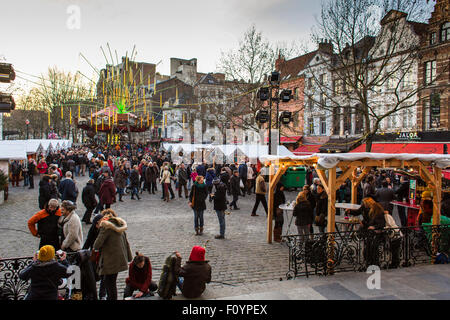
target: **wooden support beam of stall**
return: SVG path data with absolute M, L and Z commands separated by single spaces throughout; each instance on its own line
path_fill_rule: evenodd
M 440 210 L 441 212 L 441 203 L 442 181 L 442 168 L 433 167 L 434 174 L 434 178 L 435 186 L 433 190 L 433 212 L 432 225 L 440 225 L 441 221 L 440 216 L 441 218 Z M 438 229 L 432 228 L 432 262 L 434 263 L 436 256 L 439 251 L 439 245 L 440 233 Z
M 274 176 L 274 164 L 271 164 L 269 168 L 269 185 L 268 204 L 267 227 L 267 241 L 270 245 L 272 242 L 272 229 L 273 220 L 272 218 L 274 213 L 273 211 L 274 195 L 276 186 L 282 176 L 287 170 L 288 166 L 284 165 L 280 165 L 278 171 Z
M 352 175 L 354 167 L 348 167 L 346 170 L 340 169 L 344 171 L 343 172 L 336 181 L 336 188 L 338 189 L 342 183 L 344 183 L 347 179 L 348 178 Z
M 432 187 L 436 186 L 435 185 L 435 180 L 433 176 L 429 171 L 428 168 L 419 161 L 418 162 L 419 173 L 420 175 L 426 183 Z
M 335 240 L 334 236 L 335 228 L 335 216 L 336 210 L 335 206 L 336 200 L 336 167 L 335 167 L 328 170 L 328 182 L 329 182 L 328 186 L 329 190 L 328 199 L 328 219 L 327 225 L 328 239 L 327 246 L 328 244 L 327 251 L 327 270 L 328 274 L 334 274 L 335 246 Z
M 321 185 L 322 184 L 324 188 L 326 193 L 329 195 L 328 180 L 326 176 L 325 171 L 320 169 L 316 169 L 316 172 L 318 176 L 321 181 Z
M 356 167 L 353 171 L 352 182 L 351 202 L 353 204 L 357 204 L 357 188 L 358 186 L 361 182 L 367 175 L 369 172 L 370 174 L 371 167 L 364 167 L 360 175 L 356 177 L 357 171 Z

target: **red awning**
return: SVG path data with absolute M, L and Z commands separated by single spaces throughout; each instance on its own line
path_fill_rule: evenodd
M 443 170 L 443 174 L 444 178 L 450 180 L 450 170 Z
M 280 138 L 280 142 L 281 144 L 288 143 L 295 143 L 299 141 L 302 137 L 303 136 L 295 136 L 287 137 L 281 136 Z M 268 137 L 265 137 L 265 143 L 268 143 Z
M 443 154 L 443 147 L 444 143 L 373 143 L 371 152 L 376 153 L 403 153 L 426 154 Z M 351 153 L 358 152 L 365 152 L 366 145 L 363 144 L 351 151 Z
M 319 148 L 323 145 L 301 145 L 301 146 L 294 150 L 293 153 L 296 155 L 308 155 L 312 154 L 317 153 L 319 152 Z

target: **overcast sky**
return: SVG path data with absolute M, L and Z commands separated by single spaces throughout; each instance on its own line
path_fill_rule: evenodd
M 13 64 L 16 69 L 33 75 L 44 74 L 49 66 L 56 66 L 66 71 L 80 71 L 92 78 L 95 70 L 80 56 L 80 52 L 97 68 L 104 66 L 106 61 L 99 46 L 103 46 L 109 59 L 106 43 L 110 45 L 115 60 L 115 49 L 120 60 L 127 50 L 129 56 L 135 44 L 137 52 L 136 61 L 156 63 L 162 60 L 156 70 L 163 74 L 169 74 L 170 62 L 171 57 L 198 59 L 198 71 L 203 72 L 215 72 L 221 52 L 237 47 L 238 41 L 253 23 L 271 42 L 283 41 L 288 42 L 309 40 L 310 29 L 315 23 L 320 11 L 320 0 L 167 0 L 163 1 L 145 0 L 114 0 L 110 1 L 90 0 L 8 0 L 1 3 L 2 19 L 0 50 L 0 60 L 4 59 Z M 77 27 L 76 12 L 67 10 L 73 5 L 80 10 L 79 30 Z M 31 76 L 26 77 L 33 80 Z

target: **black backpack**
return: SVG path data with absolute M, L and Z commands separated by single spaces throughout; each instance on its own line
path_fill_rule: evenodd
M 160 297 L 164 299 L 169 300 L 175 295 L 176 291 L 177 277 L 175 273 L 176 256 L 173 252 L 171 255 L 167 257 L 163 266 L 158 286 L 157 292 Z

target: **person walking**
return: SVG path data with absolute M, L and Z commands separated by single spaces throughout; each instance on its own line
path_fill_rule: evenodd
M 138 166 L 136 165 L 134 165 L 132 170 L 130 174 L 130 179 L 131 195 L 131 199 L 134 200 L 135 200 L 134 196 L 135 194 L 138 200 L 142 199 L 139 196 L 139 186 L 140 182 L 139 177 Z
M 59 207 L 59 201 L 56 199 L 50 199 L 44 208 L 31 217 L 28 221 L 28 227 L 32 235 L 40 239 L 39 248 L 46 245 L 52 245 L 56 250 L 60 250 L 60 243 L 58 235 L 58 221 L 61 216 L 61 210 Z
M 62 215 L 59 220 L 59 223 L 62 228 L 63 232 L 63 238 L 64 238 L 61 242 L 61 249 L 67 252 L 75 252 L 80 250 L 82 246 L 83 239 L 83 235 L 81 222 L 79 217 L 77 213 L 75 212 L 76 206 L 73 202 L 68 200 L 63 200 L 61 206 L 61 213 Z
M 241 209 L 237 207 L 237 202 L 239 198 L 240 192 L 240 182 L 239 173 L 236 169 L 233 173 L 233 175 L 230 179 L 230 192 L 233 198 L 232 202 L 230 204 L 230 209 L 239 210 Z
M 244 162 L 240 164 L 238 168 L 239 176 L 241 180 L 243 186 L 242 191 L 242 196 L 245 197 L 247 184 L 248 168 L 245 162 Z
M 128 264 L 132 259 L 132 253 L 128 242 L 126 232 L 127 228 L 127 224 L 124 219 L 119 218 L 115 212 L 111 209 L 106 209 L 103 213 L 104 215 L 100 223 L 100 231 L 94 243 L 93 249 L 97 252 L 99 252 L 99 258 L 98 271 L 99 275 L 104 276 L 104 283 L 106 290 L 108 300 L 117 300 L 117 284 L 116 284 L 118 273 L 124 271 L 128 270 Z
M 34 189 L 34 175 L 36 168 L 36 164 L 34 159 L 32 158 L 30 158 L 28 162 L 28 175 L 29 189 Z
M 225 239 L 225 210 L 227 210 L 227 197 L 226 199 L 227 188 L 225 184 L 218 178 L 213 179 L 213 184 L 215 188 L 215 192 L 211 194 L 211 196 L 214 202 L 214 209 L 216 212 L 219 222 L 219 226 L 220 234 L 215 236 L 215 239 Z
M 91 224 L 91 216 L 93 211 L 96 207 L 98 203 L 96 199 L 95 194 L 94 180 L 90 179 L 87 183 L 85 187 L 82 191 L 82 201 L 86 209 L 85 213 L 81 221 L 86 223 L 87 224 Z
M 39 209 L 44 209 L 44 208 L 50 199 L 52 199 L 51 195 L 50 182 L 50 176 L 46 175 L 42 177 L 42 179 L 39 184 L 39 195 L 38 197 Z
M 148 165 L 144 173 L 148 186 L 148 193 L 151 194 L 155 194 L 154 185 L 155 181 L 154 178 L 155 172 L 153 168 L 153 164 L 150 160 L 148 163 Z
M 252 193 L 253 186 L 255 181 L 255 173 L 253 168 L 251 164 L 250 166 L 250 163 L 247 163 L 247 187 L 248 195 L 251 195 Z
M 188 199 L 188 190 L 187 185 L 189 178 L 187 171 L 183 162 L 181 164 L 178 170 L 178 181 L 179 187 L 178 191 L 180 199 L 182 196 L 182 189 L 184 189 L 186 199 L 187 197 Z
M 37 167 L 38 170 L 40 175 L 40 179 L 42 179 L 43 175 L 47 173 L 48 166 L 44 158 L 41 158 L 41 159 L 38 164 Z
M 257 178 L 255 184 L 256 182 L 256 198 L 254 206 L 252 212 L 251 216 L 258 216 L 256 213 L 258 207 L 260 202 L 261 202 L 265 210 L 267 216 L 268 212 L 266 198 L 265 196 L 267 191 L 266 184 L 264 179 L 261 173 L 260 173 Z
M 203 215 L 205 209 L 206 211 L 206 205 L 205 201 L 208 196 L 207 189 L 203 176 L 199 175 L 193 185 L 190 192 L 189 197 L 189 206 L 193 209 L 194 215 L 194 227 L 197 235 L 202 235 L 203 233 L 204 222 Z
M 169 186 L 171 183 L 171 176 L 168 166 L 165 166 L 161 176 L 161 182 L 163 189 L 163 197 L 164 201 L 169 202 Z
M 65 175 L 66 178 L 60 182 L 59 189 L 59 191 L 61 195 L 61 199 L 62 201 L 67 200 L 71 201 L 75 204 L 77 199 L 78 194 L 78 190 L 75 183 L 72 179 L 72 173 L 71 171 L 67 171 Z
M 113 204 L 116 200 L 115 196 L 116 194 L 116 187 L 112 179 L 109 174 L 109 171 L 104 171 L 102 175 L 105 177 L 103 182 L 99 190 L 99 196 L 101 209 L 102 211 L 104 206 L 106 209 L 110 209 L 112 202 Z
M 114 179 L 113 181 L 117 189 L 117 192 L 119 196 L 119 201 L 123 203 L 122 197 L 124 193 L 126 186 L 127 175 L 122 164 L 115 170 L 114 175 Z

